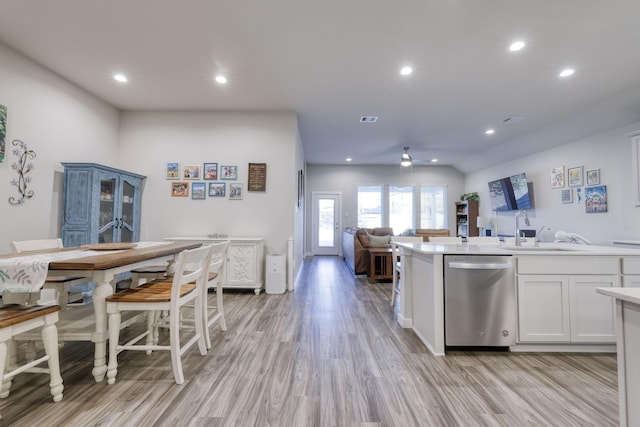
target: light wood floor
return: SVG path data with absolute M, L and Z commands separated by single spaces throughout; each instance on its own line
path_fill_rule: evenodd
M 393 320 L 389 301 L 391 283 L 369 284 L 365 278 L 354 278 L 340 258 L 319 257 L 306 261 L 298 291 L 280 295 L 256 295 L 252 292 L 228 292 L 225 297 L 228 331 L 223 333 L 214 325 L 212 338 L 214 347 L 203 358 L 195 348 L 184 357 L 186 382 L 180 386 L 173 381 L 168 353 L 124 352 L 121 356 L 116 384 L 95 383 L 90 375 L 92 347 L 86 343 L 70 343 L 61 349 L 64 399 L 56 404 L 50 399 L 47 375 L 22 374 L 15 380 L 11 395 L 0 402 L 1 426 L 23 426 L 331 426 L 613 426 L 618 425 L 616 355 L 599 354 L 481 353 L 456 352 L 440 358 L 432 357 L 411 331 L 400 328 Z

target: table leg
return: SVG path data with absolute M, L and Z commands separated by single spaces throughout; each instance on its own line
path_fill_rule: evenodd
M 97 383 L 103 380 L 107 370 L 106 357 L 107 333 L 107 325 L 106 298 L 113 294 L 113 287 L 111 282 L 114 277 L 109 277 L 103 274 L 97 274 L 96 281 L 97 285 L 93 291 L 93 302 L 95 318 L 95 331 L 92 336 L 92 340 L 95 345 L 94 366 L 92 373 Z

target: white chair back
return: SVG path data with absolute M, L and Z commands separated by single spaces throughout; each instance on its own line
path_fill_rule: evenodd
M 52 249 L 59 249 L 63 248 L 63 242 L 59 237 L 54 239 L 39 239 L 35 240 L 15 241 L 11 241 L 10 244 L 13 253 L 18 253 L 34 251 Z
M 441 243 L 458 244 L 462 244 L 462 238 L 460 237 L 448 236 L 429 236 L 428 238 L 428 242 L 431 243 Z
M 480 245 L 499 245 L 500 241 L 498 237 L 486 236 L 472 236 L 467 238 L 467 240 L 469 244 Z

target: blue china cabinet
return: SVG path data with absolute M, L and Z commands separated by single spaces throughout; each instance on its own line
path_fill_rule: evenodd
M 62 227 L 62 239 L 65 247 L 78 246 L 86 244 L 128 242 L 139 241 L 140 229 L 142 184 L 145 176 L 93 163 L 62 163 L 65 169 L 64 176 Z

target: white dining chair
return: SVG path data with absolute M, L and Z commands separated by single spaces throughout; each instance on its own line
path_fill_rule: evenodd
M 11 305 L 0 308 L 0 398 L 6 398 L 10 393 L 13 378 L 18 374 L 23 372 L 38 373 L 49 373 L 50 377 L 49 383 L 53 400 L 58 403 L 63 397 L 63 383 L 60 373 L 56 323 L 58 319 L 59 306 L 23 306 Z M 17 365 L 16 360 L 10 356 L 10 347 L 14 346 L 13 340 L 15 336 L 41 327 L 41 335 L 44 345 L 45 355 L 37 359 L 27 359 L 23 365 Z M 35 368 L 44 362 L 48 363 L 48 369 Z
M 69 301 L 69 293 L 73 291 L 72 287 L 84 285 L 91 283 L 91 278 L 79 276 L 81 277 L 48 276 L 40 293 L 40 299 L 36 302 L 41 305 L 60 305 L 62 309 L 65 309 Z M 19 241 L 11 241 L 10 245 L 13 253 L 30 253 L 38 251 L 53 249 L 64 249 L 63 243 L 60 238 L 55 238 L 51 239 L 42 239 Z M 3 296 L 3 303 L 21 303 L 21 301 L 11 300 L 12 296 L 5 294 Z M 86 289 L 77 289 L 78 297 L 71 300 L 76 300 L 80 298 L 81 292 L 86 292 Z M 14 298 L 22 298 L 17 296 Z
M 109 360 L 107 372 L 108 384 L 114 384 L 117 375 L 118 355 L 121 351 L 132 350 L 151 352 L 157 350 L 170 351 L 175 382 L 182 385 L 184 378 L 181 358 L 185 352 L 197 343 L 201 355 L 206 355 L 206 345 L 203 327 L 203 309 L 207 280 L 207 274 L 211 257 L 211 250 L 208 245 L 194 249 L 181 251 L 175 264 L 175 272 L 173 276 L 143 284 L 139 287 L 129 289 L 106 298 L 109 336 Z M 119 343 L 121 315 L 126 311 L 147 311 L 147 330 L 123 345 Z M 169 323 L 169 345 L 158 345 L 155 321 L 161 311 L 169 314 L 161 320 Z M 194 305 L 194 324 L 188 325 L 181 321 L 181 309 L 190 303 Z M 181 327 L 193 330 L 193 334 L 184 345 L 181 345 Z M 145 338 L 145 344 L 136 344 Z
M 208 304 L 207 292 L 203 300 L 203 313 L 205 341 L 208 350 L 212 345 L 209 331 L 212 325 L 218 322 L 223 331 L 227 330 L 223 304 L 223 287 L 224 269 L 226 268 L 227 252 L 230 240 L 210 244 L 211 250 L 211 259 L 208 272 L 206 291 L 214 289 L 216 293 L 216 304 L 212 306 Z
M 471 236 L 467 238 L 467 242 L 470 244 L 479 245 L 499 245 L 500 241 L 498 237 L 496 236 Z
M 399 294 L 400 290 L 400 274 L 402 267 L 402 260 L 399 251 L 399 247 L 395 244 L 399 242 L 408 243 L 423 243 L 423 238 L 420 236 L 391 236 L 391 242 L 393 261 L 393 275 L 392 282 L 391 301 L 390 303 L 392 307 L 394 306 L 396 294 Z
M 462 238 L 458 236 L 459 237 L 453 236 L 429 236 L 428 238 L 428 242 L 431 243 L 455 244 L 462 244 Z

